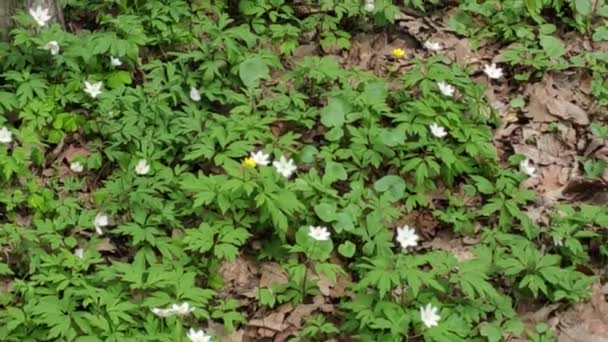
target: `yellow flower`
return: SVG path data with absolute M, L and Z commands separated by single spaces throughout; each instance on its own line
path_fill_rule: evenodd
M 400 58 L 404 57 L 405 53 L 406 52 L 402 49 L 400 48 L 396 48 L 392 50 L 393 57 Z
M 256 167 L 256 163 L 254 159 L 251 157 L 247 157 L 243 160 L 242 164 L 249 167 L 254 168 Z

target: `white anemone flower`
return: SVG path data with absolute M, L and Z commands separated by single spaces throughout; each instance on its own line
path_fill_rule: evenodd
M 12 132 L 8 130 L 9 129 L 5 126 L 4 125 L 1 129 L 0 127 L 0 143 L 6 144 L 10 144 L 13 141 Z
M 455 87 L 445 82 L 441 81 L 436 83 L 440 91 L 444 96 L 453 97 L 453 96 L 455 92 Z
M 420 316 L 423 323 L 427 328 L 430 328 L 434 326 L 437 326 L 440 319 L 440 317 L 438 313 L 438 308 L 429 303 L 425 306 L 420 308 Z
M 427 50 L 435 52 L 438 51 L 442 50 L 442 46 L 441 44 L 437 42 L 433 42 L 429 40 L 427 40 L 424 44 L 424 46 Z
M 84 169 L 84 167 L 81 162 L 75 161 L 71 163 L 70 162 L 70 167 L 71 171 L 76 172 L 74 173 L 79 173 L 83 171 Z
M 536 172 L 536 168 L 533 166 L 528 158 L 526 158 L 520 162 L 519 167 L 520 171 L 526 174 L 530 177 L 534 177 Z
M 34 8 L 30 8 L 29 11 L 30 16 L 35 20 L 37 24 L 41 27 L 45 26 L 50 20 L 51 19 L 50 12 L 49 8 L 43 8 L 42 6 L 38 5 L 38 6 Z
M 190 328 L 187 335 L 191 342 L 211 342 L 212 336 L 207 334 L 206 334 L 204 330 L 196 330 L 192 328 Z
M 102 82 L 96 82 L 90 83 L 92 82 L 85 81 L 84 84 L 84 90 L 87 94 L 93 98 L 97 98 L 102 92 L 102 88 L 103 84 Z
M 52 56 L 56 55 L 59 53 L 60 49 L 59 43 L 57 41 L 53 40 L 54 41 L 49 41 L 48 43 L 44 45 L 44 49 L 49 51 Z
M 117 67 L 122 65 L 122 61 L 118 57 L 110 56 L 110 62 L 112 66 Z
M 396 239 L 403 249 L 407 249 L 409 247 L 414 247 L 417 245 L 419 237 L 416 233 L 415 229 L 406 225 L 405 226 L 397 228 L 397 235 Z
M 320 241 L 324 241 L 329 240 L 330 236 L 330 233 L 326 227 L 320 226 L 314 227 L 316 226 L 310 226 L 309 229 L 309 233 L 308 235 L 315 240 Z
M 96 215 L 96 216 L 94 220 L 94 225 L 96 232 L 100 235 L 104 234 L 102 228 L 108 226 L 109 222 L 109 218 L 107 214 L 101 212 Z
M 194 87 L 191 87 L 189 94 L 190 97 L 192 101 L 199 102 L 201 99 L 201 94 L 198 88 Z
M 137 175 L 145 175 L 149 173 L 151 168 L 147 161 L 144 159 L 140 159 L 136 165 L 135 167 L 135 171 Z
M 502 77 L 503 75 L 503 70 L 494 63 L 490 64 L 492 65 L 485 65 L 484 68 L 484 72 L 489 78 L 494 79 L 498 79 Z
M 447 132 L 444 127 L 441 126 L 435 123 L 434 123 L 429 126 L 429 128 L 430 130 L 433 135 L 438 138 L 442 138 L 446 136 L 447 134 Z
M 281 156 L 279 161 L 275 161 L 274 160 L 273 165 L 277 171 L 279 173 L 285 177 L 288 178 L 297 170 L 297 166 L 295 166 L 293 159 L 288 159 L 284 156 Z
M 261 165 L 265 166 L 269 164 L 270 162 L 270 155 L 260 150 L 261 151 L 253 152 L 251 153 L 251 157 L 256 164 L 257 165 Z

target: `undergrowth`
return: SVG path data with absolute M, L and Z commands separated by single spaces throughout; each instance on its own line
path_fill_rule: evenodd
M 293 341 L 316 341 L 348 335 L 363 341 L 400 341 L 420 335 L 427 341 L 499 341 L 510 336 L 545 336 L 542 326 L 527 332 L 515 310 L 516 298 L 532 298 L 542 302 L 578 302 L 587 298 L 594 277 L 581 273 L 578 267 L 596 257 L 588 242 L 592 239 L 603 243 L 606 235 L 596 227 L 608 225 L 607 208 L 557 206 L 548 225 L 537 226 L 524 210 L 537 196 L 519 185 L 529 176 L 515 168 L 521 160 L 512 157 L 512 167 L 499 163 L 492 141 L 492 130 L 498 123 L 495 112 L 485 101 L 483 87 L 471 81 L 472 70 L 437 56 L 413 61 L 416 67 L 404 74 L 388 78 L 340 66 L 333 56 L 310 56 L 288 69 L 284 63 L 298 46 L 299 35 L 312 31 L 322 47 L 348 48 L 350 35 L 342 25 L 362 18 L 389 26 L 399 8 L 378 0 L 371 14 L 357 1 L 336 1 L 333 8 L 321 6 L 308 13 L 281 0 L 210 4 L 184 1 L 120 1 L 67 1 L 65 16 L 79 25 L 68 32 L 55 23 L 39 26 L 27 11 L 18 12 L 11 41 L 1 53 L 0 126 L 6 127 L 0 147 L 0 285 L 0 339 L 7 341 L 204 341 L 212 320 L 230 332 L 247 324 L 249 307 L 242 307 L 239 294 L 225 295 L 219 266 L 244 256 L 279 263 L 288 275 L 288 281 L 256 290 L 255 306 L 270 310 L 283 303 L 303 303 L 320 294 L 319 281 L 347 282 L 348 292 L 330 301 L 338 307 L 333 314 L 312 315 Z M 538 22 L 545 2 L 501 2 L 511 10 L 495 12 L 493 6 L 465 1 L 460 6 L 480 20 L 499 20 L 500 26 L 486 24 L 482 36 L 496 36 L 508 40 L 525 30 L 510 25 L 525 15 Z M 466 256 L 422 244 L 429 239 L 411 218 L 413 213 L 431 216 L 440 230 L 479 239 Z M 526 54 L 546 53 L 551 27 L 541 26 L 539 48 L 524 47 Z M 563 20 L 581 31 L 591 27 L 583 15 L 587 9 L 574 7 L 577 14 Z M 555 0 L 550 6 L 560 13 L 572 13 L 572 6 Z M 438 81 L 454 86 L 455 96 L 447 96 L 438 89 Z M 598 76 L 596 91 L 603 100 L 607 91 Z M 545 70 L 541 56 L 531 66 L 533 71 Z M 597 65 L 597 75 L 607 72 Z

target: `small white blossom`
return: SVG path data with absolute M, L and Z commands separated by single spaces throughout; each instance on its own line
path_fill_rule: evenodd
M 445 82 L 441 81 L 442 82 L 437 82 L 437 85 L 441 93 L 445 96 L 451 97 L 454 95 L 455 91 L 455 87 Z
M 429 303 L 425 307 L 421 307 L 420 310 L 420 316 L 422 321 L 427 328 L 430 328 L 434 326 L 437 326 L 440 319 L 440 317 L 438 313 L 438 308 Z
M 118 57 L 110 56 L 110 59 L 111 65 L 117 67 L 122 65 L 122 61 Z
M 274 161 L 273 164 L 277 171 L 279 173 L 285 177 L 288 178 L 297 170 L 297 168 L 294 163 L 293 159 L 288 159 L 284 156 L 281 156 L 280 160 L 278 161 Z
M 484 72 L 489 78 L 494 79 L 498 79 L 502 77 L 503 73 L 502 68 L 497 67 L 495 63 L 490 64 L 492 65 L 487 65 L 487 63 L 484 67 Z
M 12 132 L 10 132 L 6 126 L 3 126 L 0 130 L 0 143 L 8 144 L 12 142 L 13 138 L 12 136 Z
M 82 259 L 83 259 L 84 255 L 84 249 L 80 248 L 76 248 L 74 252 L 74 255 L 79 258 Z
M 438 138 L 442 138 L 446 136 L 447 134 L 447 133 L 444 127 L 437 125 L 439 124 L 434 123 L 429 126 L 431 132 L 434 136 Z
M 563 245 L 563 239 L 558 238 L 554 237 L 553 236 L 553 241 L 554 245 L 558 247 L 562 247 Z
M 54 41 L 49 41 L 48 43 L 44 45 L 44 49 L 49 51 L 51 55 L 56 55 L 59 53 L 60 49 L 59 43 L 58 42 L 53 40 Z
M 520 171 L 526 174 L 530 177 L 534 177 L 535 176 L 536 168 L 531 164 L 529 159 L 527 158 L 520 162 L 519 167 Z
M 150 310 L 157 316 L 162 317 L 167 317 L 175 315 L 175 313 L 172 309 L 168 308 L 169 309 L 163 309 L 155 307 Z
M 136 163 L 135 170 L 136 174 L 141 175 L 145 175 L 149 173 L 150 171 L 150 166 L 146 160 L 144 159 L 140 159 L 137 164 Z
M 308 235 L 315 240 L 320 241 L 324 241 L 329 239 L 330 237 L 330 233 L 326 227 L 320 226 L 314 227 L 316 226 L 310 226 L 309 229 L 309 233 Z
M 78 173 L 82 172 L 84 168 L 84 167 L 80 162 L 76 161 L 70 164 L 70 168 L 73 172 Z
M 270 155 L 262 151 L 257 151 L 259 152 L 253 152 L 251 153 L 251 157 L 256 164 L 257 165 L 261 165 L 265 166 L 269 164 L 270 162 Z
M 182 304 L 172 304 L 171 309 L 175 314 L 180 315 L 185 315 L 189 314 L 196 309 L 187 302 L 183 302 Z
M 104 234 L 101 228 L 102 228 L 108 225 L 109 223 L 109 218 L 107 214 L 101 212 L 97 214 L 94 220 L 94 225 L 96 232 L 100 235 Z
M 101 87 L 102 89 L 103 83 L 101 82 L 97 82 L 91 83 L 85 80 L 84 84 L 85 86 L 84 91 L 88 94 L 93 98 L 97 98 L 102 92 Z
M 373 1 L 371 2 L 367 2 L 364 6 L 365 11 L 370 12 L 370 13 L 375 11 L 375 5 Z
M 204 330 L 196 330 L 192 328 L 189 329 L 187 336 L 191 342 L 210 342 L 212 338 L 212 336 L 205 333 Z
M 436 42 L 432 42 L 429 40 L 428 40 L 424 43 L 424 46 L 427 50 L 432 51 L 438 51 L 442 50 L 442 47 L 440 43 Z
M 41 27 L 45 26 L 49 21 L 51 18 L 49 8 L 41 8 L 43 7 L 39 5 L 35 8 L 30 8 L 29 11 L 30 16 L 35 20 L 37 24 Z
M 200 101 L 201 99 L 201 94 L 199 90 L 195 87 L 191 87 L 189 95 L 191 99 L 192 100 L 196 102 Z
M 417 245 L 419 237 L 416 233 L 415 229 L 414 229 L 406 225 L 405 226 L 397 228 L 397 235 L 396 239 L 403 249 L 410 247 L 414 247 Z

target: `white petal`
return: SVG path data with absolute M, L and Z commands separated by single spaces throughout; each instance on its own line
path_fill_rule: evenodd
M 201 96 L 200 92 L 197 88 L 193 87 L 191 87 L 189 95 L 192 100 L 196 102 L 200 101 L 201 100 Z
M 8 144 L 12 142 L 13 138 L 12 137 L 12 132 L 10 132 L 6 126 L 3 126 L 0 130 L 0 143 Z

